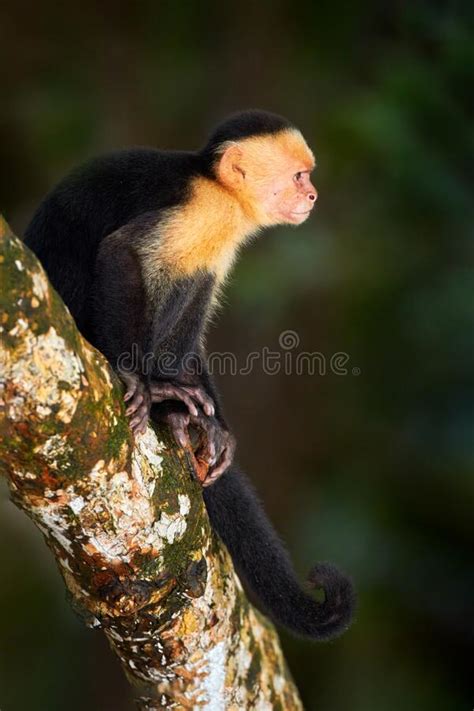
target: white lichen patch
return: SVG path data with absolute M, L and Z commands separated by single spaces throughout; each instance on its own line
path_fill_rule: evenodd
M 179 506 L 180 515 L 185 516 L 190 512 L 191 507 L 191 503 L 189 497 L 186 495 L 179 494 L 178 496 Z
M 207 668 L 203 683 L 203 690 L 205 694 L 207 703 L 205 705 L 206 711 L 221 711 L 226 708 L 225 697 L 225 688 L 226 666 L 228 655 L 227 643 L 223 640 L 210 649 L 207 655 Z
M 32 284 L 32 290 L 35 295 L 40 301 L 46 298 L 48 294 L 48 282 L 46 277 L 43 272 L 34 271 L 29 274 Z
M 59 562 L 62 567 L 72 573 L 73 572 L 68 559 L 66 558 L 59 557 Z
M 113 387 L 112 379 L 111 378 L 109 366 L 104 362 L 101 367 L 102 382 L 103 381 L 109 390 Z
M 48 506 L 33 508 L 34 513 L 41 519 L 41 523 L 37 523 L 41 531 L 48 537 L 53 537 L 62 547 L 66 551 L 72 555 L 72 551 L 71 542 L 67 536 L 68 532 L 64 519 L 59 510 L 55 510 L 55 507 L 48 505 Z
M 255 704 L 254 707 L 255 711 L 274 711 L 274 707 L 272 703 L 266 698 L 259 698 Z
M 17 268 L 19 271 L 23 271 L 24 269 L 24 267 L 21 261 L 17 259 L 16 261 L 15 259 L 15 264 Z
M 164 512 L 160 515 L 160 519 L 154 524 L 154 529 L 160 537 L 166 539 L 169 544 L 174 543 L 177 538 L 181 538 L 185 532 L 187 526 L 185 518 L 180 514 L 177 513 L 170 515 Z
M 98 552 L 109 562 L 129 562 L 137 550 L 143 553 L 151 552 L 158 557 L 164 546 L 179 540 L 187 529 L 186 516 L 190 510 L 190 501 L 185 495 L 180 502 L 180 511 L 175 513 L 162 512 L 160 518 L 156 520 L 155 504 L 152 497 L 156 474 L 145 457 L 134 452 L 131 473 L 120 471 L 110 475 L 110 468 L 104 460 L 100 460 L 94 467 L 84 485 L 88 491 L 79 492 L 78 488 L 68 487 L 60 501 L 61 506 L 67 505 L 75 514 L 83 532 L 84 546 L 89 553 Z
M 82 496 L 78 496 L 74 498 L 69 502 L 69 506 L 75 514 L 79 514 L 82 510 L 84 508 L 85 504 L 84 498 Z
M 51 436 L 44 442 L 34 448 L 34 452 L 41 455 L 52 469 L 59 470 L 59 469 L 64 470 L 68 463 L 68 460 L 73 456 L 74 450 L 68 442 L 66 437 L 62 435 L 57 434 Z
M 14 393 L 13 397 L 8 401 L 8 417 L 13 420 L 24 420 L 33 414 L 41 418 L 50 416 L 54 410 L 56 418 L 66 424 L 70 422 L 77 406 L 80 377 L 83 368 L 81 360 L 69 349 L 65 341 L 56 331 L 54 327 L 50 327 L 47 333 L 36 336 L 29 330 L 24 333 L 20 344 L 9 356 L 7 364 L 8 380 Z M 70 390 L 64 390 L 59 385 L 60 380 L 69 384 Z
M 162 466 L 163 462 L 163 458 L 160 453 L 164 450 L 164 445 L 159 441 L 153 429 L 149 426 L 143 435 L 136 438 L 136 445 L 132 454 L 132 475 L 135 480 L 142 490 L 146 490 L 148 497 L 152 497 L 155 490 L 156 484 L 163 472 Z
M 113 385 L 110 368 L 105 358 L 94 348 L 87 344 L 83 351 L 87 373 L 89 377 L 92 377 L 96 384 L 92 394 L 97 402 L 103 395 L 104 391 L 108 391 L 112 389 Z M 96 386 L 100 383 L 100 387 Z
M 10 336 L 15 337 L 19 336 L 29 328 L 28 323 L 24 318 L 18 318 L 14 327 L 8 332 Z
M 247 672 L 250 667 L 252 660 L 252 655 L 249 650 L 247 646 L 241 645 L 238 649 L 235 658 L 235 664 L 237 671 L 238 669 L 239 676 L 243 677 L 246 676 Z
M 144 433 L 137 438 L 137 445 L 136 449 L 139 454 L 146 458 L 151 465 L 157 468 L 161 471 L 163 460 L 163 458 L 160 453 L 164 451 L 164 445 L 158 439 L 154 430 L 149 426 Z
M 284 677 L 279 674 L 274 675 L 273 683 L 275 691 L 279 694 L 283 692 L 286 681 L 285 681 Z

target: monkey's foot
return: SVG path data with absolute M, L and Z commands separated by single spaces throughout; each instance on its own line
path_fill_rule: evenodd
M 129 403 L 126 411 L 126 415 L 131 417 L 130 426 L 134 434 L 137 434 L 145 432 L 150 413 L 151 403 L 151 395 L 148 385 L 137 374 L 121 371 L 120 370 L 119 375 L 126 387 L 126 391 L 124 397 L 124 401 Z
M 150 390 L 152 403 L 159 403 L 168 400 L 177 400 L 186 405 L 190 414 L 195 417 L 199 416 L 198 405 L 202 408 L 204 412 L 207 416 L 212 416 L 216 413 L 213 401 L 202 387 L 198 386 L 178 384 L 165 381 L 152 381 L 150 384 Z
M 235 439 L 231 433 L 223 427 L 215 417 L 204 417 L 201 413 L 196 416 L 190 416 L 190 424 L 197 429 L 199 434 L 199 441 L 195 453 L 195 457 L 198 467 L 198 473 L 201 472 L 200 480 L 204 487 L 212 485 L 225 471 L 233 461 L 236 445 Z
M 157 419 L 167 424 L 170 428 L 177 444 L 182 447 L 190 458 L 196 476 L 202 485 L 206 487 L 214 483 L 229 466 L 232 462 L 236 444 L 235 439 L 228 431 L 224 429 L 216 419 L 199 413 L 195 416 L 185 412 L 166 411 L 161 414 L 157 413 Z M 189 426 L 194 427 L 198 434 L 197 444 L 193 444 L 189 430 Z

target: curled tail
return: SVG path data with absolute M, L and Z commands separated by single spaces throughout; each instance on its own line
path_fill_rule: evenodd
M 320 602 L 300 586 L 287 553 L 259 503 L 251 485 L 241 472 L 232 467 L 214 484 L 204 490 L 204 498 L 212 526 L 227 546 L 237 570 L 273 620 L 296 634 L 319 640 L 334 638 L 344 632 L 350 624 L 355 605 L 355 595 L 351 580 L 329 563 L 319 563 L 311 571 L 308 577 L 309 588 L 323 588 L 324 600 Z

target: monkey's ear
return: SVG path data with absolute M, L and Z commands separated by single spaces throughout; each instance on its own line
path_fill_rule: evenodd
M 240 146 L 231 143 L 224 151 L 220 157 L 217 167 L 217 174 L 221 182 L 228 187 L 237 188 L 242 185 L 245 179 L 245 171 L 242 166 L 243 151 Z

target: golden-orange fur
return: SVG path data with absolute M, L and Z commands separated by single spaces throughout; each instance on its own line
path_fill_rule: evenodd
M 189 275 L 199 270 L 206 270 L 215 274 L 219 282 L 223 280 L 233 263 L 238 248 L 245 240 L 258 229 L 258 225 L 248 217 L 239 202 L 228 190 L 215 181 L 200 177 L 193 182 L 191 197 L 185 205 L 170 210 L 159 229 L 159 241 L 154 249 L 154 258 L 164 264 L 173 272 Z
M 281 176 L 286 187 L 281 189 L 281 200 L 285 199 L 285 191 L 291 191 L 291 179 L 287 188 L 288 177 L 299 171 L 311 171 L 314 166 L 314 157 L 299 131 L 292 129 L 273 135 L 256 136 L 236 142 L 229 142 L 223 145 L 217 167 L 217 180 L 200 177 L 194 179 L 188 201 L 183 205 L 170 209 L 157 226 L 159 239 L 150 241 L 142 250 L 151 275 L 160 264 L 176 274 L 190 275 L 202 269 L 215 274 L 218 283 L 222 282 L 232 265 L 240 245 L 261 227 L 275 222 L 268 215 L 258 194 L 269 191 L 272 180 Z

